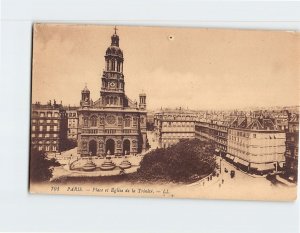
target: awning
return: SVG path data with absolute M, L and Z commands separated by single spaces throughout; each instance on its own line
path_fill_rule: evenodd
M 230 154 L 226 154 L 226 156 L 225 157 L 230 159 Z
M 249 166 L 249 162 L 245 161 L 241 159 L 239 159 L 238 163 L 240 163 L 240 164 L 245 166 Z
M 257 164 L 251 163 L 251 168 L 255 168 L 260 171 L 270 170 L 274 170 L 275 168 L 274 164 L 272 163 L 267 163 Z
M 230 159 L 233 160 L 234 160 L 234 156 L 232 155 L 230 155 Z
M 233 160 L 233 162 L 237 163 L 239 160 L 238 156 L 237 158 L 236 156 Z

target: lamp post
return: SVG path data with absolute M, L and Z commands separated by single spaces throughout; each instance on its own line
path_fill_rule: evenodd
M 222 157 L 220 157 L 220 175 L 222 172 L 221 164 L 222 162 Z

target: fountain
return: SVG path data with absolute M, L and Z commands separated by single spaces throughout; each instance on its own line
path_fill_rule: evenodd
M 132 165 L 131 164 L 126 158 L 126 156 L 128 153 L 129 152 L 125 151 L 125 156 L 124 154 L 125 159 L 120 163 L 119 167 L 122 169 L 126 169 L 131 168 Z
M 95 170 L 97 166 L 96 165 L 92 160 L 92 158 L 89 158 L 87 162 L 82 166 L 82 170 L 87 171 L 93 171 Z
M 110 154 L 110 150 L 108 150 L 107 153 L 105 161 L 101 164 L 100 169 L 106 171 L 112 170 L 116 167 L 115 162 L 114 164 L 111 160 Z

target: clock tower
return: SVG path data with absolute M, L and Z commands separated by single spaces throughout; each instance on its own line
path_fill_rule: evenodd
M 123 53 L 119 46 L 119 37 L 117 34 L 117 27 L 114 28 L 115 32 L 111 37 L 111 45 L 107 48 L 105 56 L 105 68 L 103 72 L 101 80 L 102 80 L 102 87 L 100 93 L 102 101 L 102 105 L 106 107 L 118 108 L 122 107 L 126 107 L 125 93 L 124 89 L 125 83 L 124 84 L 123 65 L 124 60 Z
M 85 87 L 81 94 L 80 108 L 77 110 L 78 114 L 78 153 L 82 156 L 97 156 L 101 157 L 125 156 L 136 155 L 146 150 L 147 146 L 147 139 L 146 124 L 147 120 L 146 101 L 146 93 L 140 94 L 140 104 L 132 100 L 125 95 L 125 86 L 123 70 L 123 64 L 124 60 L 123 53 L 119 46 L 119 35 L 117 35 L 117 29 L 115 26 L 113 35 L 111 37 L 111 45 L 106 49 L 105 56 L 105 67 L 101 79 L 101 83 L 100 98 L 93 102 L 90 97 L 90 91 Z M 103 165 L 101 169 L 106 169 L 106 165 L 104 160 Z

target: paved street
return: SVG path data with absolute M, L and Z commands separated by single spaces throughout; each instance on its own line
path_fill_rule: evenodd
M 274 185 L 268 180 L 264 177 L 259 177 L 252 176 L 241 171 L 235 168 L 233 165 L 222 159 L 221 163 L 221 167 L 222 171 L 217 178 L 217 175 L 211 179 L 205 178 L 192 184 L 187 185 L 190 193 L 194 197 L 195 193 L 198 193 L 197 197 L 206 197 L 220 199 L 249 199 L 249 195 L 255 199 L 269 199 L 278 200 L 284 197 L 294 198 L 293 195 L 294 192 L 292 190 L 296 187 L 289 187 L 280 184 Z M 186 185 L 185 187 L 177 187 L 176 192 L 181 192 L 186 189 Z M 235 170 L 235 174 L 234 178 L 230 178 L 230 171 Z M 220 165 L 220 157 L 216 157 L 217 161 Z M 228 171 L 228 173 L 224 172 L 225 167 Z
M 148 141 L 151 147 L 150 149 L 152 150 L 158 148 L 158 140 L 155 136 L 155 135 L 154 131 L 147 131 L 147 135 Z
M 272 185 L 270 181 L 268 181 L 265 177 L 253 176 L 242 171 L 236 168 L 235 167 L 235 166 L 231 164 L 224 159 L 220 159 L 220 157 L 217 157 L 217 161 L 219 165 L 221 168 L 220 178 L 221 180 L 223 179 L 224 180 L 224 184 L 233 185 L 238 185 L 242 184 L 246 182 L 253 183 L 253 182 L 268 186 L 270 186 Z M 230 172 L 233 170 L 235 173 L 235 175 L 232 179 L 230 176 Z M 225 169 L 229 170 L 228 171 L 226 174 Z

